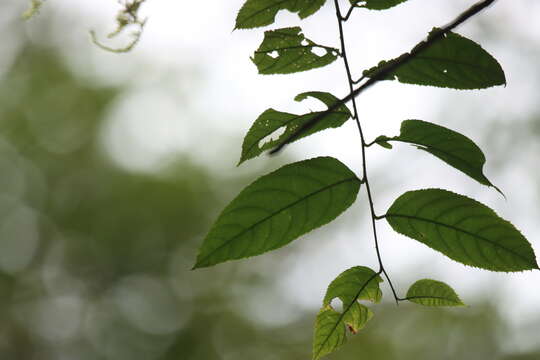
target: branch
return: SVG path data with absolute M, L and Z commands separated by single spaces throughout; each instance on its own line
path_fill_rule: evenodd
M 417 44 L 410 52 L 390 63 L 381 69 L 362 85 L 345 97 L 327 109 L 299 128 L 293 133 L 283 142 L 271 151 L 270 154 L 275 154 L 285 147 L 289 143 L 297 139 L 300 135 L 309 130 L 330 113 L 340 106 L 355 98 L 361 93 L 376 83 L 385 78 L 390 74 L 416 57 L 423 51 L 429 48 L 435 43 L 444 37 L 448 33 L 466 21 L 494 3 L 497 0 L 484 0 L 475 4 L 461 14 L 450 23 L 436 31 L 424 41 L 424 40 Z

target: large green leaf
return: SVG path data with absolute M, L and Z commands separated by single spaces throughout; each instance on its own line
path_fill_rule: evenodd
M 443 282 L 429 279 L 423 279 L 415 282 L 409 289 L 406 296 L 406 300 L 425 306 L 462 306 L 464 305 L 454 290 L 448 285 Z
M 247 160 L 255 157 L 259 155 L 263 152 L 274 147 L 284 141 L 300 127 L 323 112 L 311 112 L 306 114 L 300 115 L 277 111 L 273 109 L 268 109 L 259 116 L 249 130 L 244 139 L 242 146 L 242 152 L 239 164 Z M 300 135 L 295 141 L 312 134 L 328 128 L 335 128 L 340 126 L 352 116 L 350 110 L 343 104 L 325 116 L 324 121 L 319 121 L 316 125 Z M 319 100 L 329 107 L 339 101 L 335 96 L 325 92 L 318 92 L 313 91 L 299 94 L 295 98 L 296 101 L 302 101 L 308 97 L 312 97 Z M 283 131 L 277 138 L 272 138 L 278 131 Z
M 349 269 L 340 274 L 337 278 L 332 281 L 328 288 L 323 301 L 323 306 L 317 316 L 315 327 L 313 346 L 313 358 L 318 359 L 323 356 L 332 352 L 345 343 L 346 339 L 346 330 L 348 329 L 354 334 L 362 328 L 374 314 L 365 306 L 359 303 L 358 300 L 369 300 L 375 302 L 379 302 L 383 296 L 378 284 L 383 281 L 379 275 L 372 270 L 366 267 L 357 266 Z M 338 312 L 332 306 L 332 300 L 338 298 L 342 303 L 342 311 Z
M 538 268 L 534 252 L 530 244 L 520 232 L 509 222 L 501 218 L 492 210 L 486 206 L 470 198 L 441 189 L 424 189 L 426 190 L 409 191 L 398 198 L 389 209 L 385 217 L 393 229 L 397 232 L 417 240 L 455 260 L 464 264 L 494 271 L 518 271 Z
M 395 6 L 408 0 L 350 0 L 351 5 L 355 5 L 355 3 L 357 7 L 366 8 L 372 10 L 382 10 L 390 8 Z
M 413 58 L 390 73 L 384 80 L 397 80 L 403 83 L 461 89 L 480 89 L 498 85 L 502 85 L 506 83 L 505 75 L 499 63 L 477 43 L 450 31 L 441 39 L 435 42 L 429 47 L 421 51 Z M 403 54 L 398 58 L 387 61 L 381 61 L 379 65 L 363 72 L 365 76 L 370 77 L 374 76 L 391 64 L 399 61 L 409 54 Z M 439 29 L 434 29 L 430 35 Z M 414 48 L 411 52 L 415 52 Z
M 327 0 L 247 0 L 242 7 L 237 15 L 235 29 L 245 29 L 259 27 L 272 24 L 275 20 L 276 14 L 281 10 L 288 10 L 291 12 L 297 13 L 300 18 L 303 19 L 317 12 L 324 4 Z
M 320 157 L 287 165 L 267 175 L 263 176 L 247 187 L 223 210 L 205 238 L 199 252 L 195 268 L 205 267 L 233 259 L 238 259 L 256 255 L 281 247 L 302 235 L 333 220 L 350 206 L 355 200 L 361 183 L 354 173 L 338 160 L 330 157 Z
M 498 190 L 483 174 L 483 167 L 485 163 L 485 157 L 481 149 L 471 140 L 467 137 L 461 134 L 444 127 L 431 123 L 419 120 L 404 120 L 401 125 L 400 135 L 394 137 L 380 136 L 374 141 L 384 147 L 389 147 L 388 142 L 395 141 L 410 143 L 416 145 L 418 149 L 428 152 L 471 177 L 482 184 L 495 187 Z
M 254 54 L 252 60 L 257 67 L 260 74 L 286 74 L 304 71 L 325 66 L 331 63 L 337 59 L 338 51 L 337 49 L 319 45 L 308 39 L 301 32 L 301 27 L 292 27 L 268 31 L 265 32 L 263 41 L 260 46 Z M 312 51 L 316 48 L 322 49 L 325 53 L 322 55 L 318 55 Z

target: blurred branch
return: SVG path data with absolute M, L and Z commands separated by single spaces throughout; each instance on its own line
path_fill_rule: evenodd
M 28 20 L 30 19 L 37 14 L 38 14 L 40 9 L 44 2 L 44 0 L 31 0 L 30 7 L 21 15 L 23 19 L 24 20 Z
M 103 44 L 97 38 L 95 31 L 91 30 L 90 33 L 93 43 L 104 50 L 116 53 L 123 53 L 131 51 L 141 38 L 147 19 L 141 19 L 138 12 L 141 6 L 146 0 L 125 0 L 124 2 L 120 2 L 123 7 L 119 12 L 116 18 L 117 28 L 107 35 L 107 39 L 113 39 L 125 31 L 128 27 L 134 26 L 138 29 L 131 33 L 132 40 L 125 46 L 120 48 L 113 48 Z

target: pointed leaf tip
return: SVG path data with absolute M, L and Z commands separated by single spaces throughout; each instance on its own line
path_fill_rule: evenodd
M 454 260 L 467 265 L 493 271 L 514 272 L 539 268 L 534 252 L 530 244 L 520 232 L 509 222 L 501 218 L 491 209 L 473 199 L 443 189 L 425 189 L 408 192 L 400 196 L 387 211 L 385 218 L 395 231 L 425 244 Z
M 465 90 L 470 89 L 482 89 L 507 84 L 504 72 L 497 60 L 475 42 L 460 35 L 449 31 L 443 38 L 435 42 L 429 47 L 419 52 L 407 62 L 403 64 L 389 74 L 384 80 L 397 80 L 403 83 Z M 398 61 L 410 54 L 406 53 L 397 58 L 387 61 L 381 61 L 379 65 L 363 72 L 364 76 L 374 77 L 389 65 Z M 428 37 L 440 29 L 434 28 Z
M 268 251 L 282 247 L 300 236 L 332 221 L 343 212 L 355 201 L 360 185 L 360 181 L 353 172 L 338 160 L 330 157 L 319 157 L 290 164 L 258 179 L 243 190 L 221 213 L 204 240 L 197 257 L 196 268 L 206 267 L 226 261 L 258 255 Z
M 260 115 L 249 130 L 244 139 L 242 146 L 242 152 L 238 165 L 261 154 L 265 151 L 273 148 L 283 142 L 300 127 L 322 112 L 311 112 L 300 115 L 277 111 L 270 108 Z M 352 115 L 346 105 L 342 104 L 336 109 L 325 116 L 324 121 L 320 121 L 317 125 L 310 129 L 294 140 L 295 141 L 326 129 L 336 128 L 344 124 Z M 322 102 L 329 107 L 339 101 L 334 95 L 326 92 L 314 91 L 300 93 L 295 98 L 296 101 L 301 101 L 309 97 L 314 98 Z
M 406 299 L 411 302 L 426 306 L 463 306 L 465 305 L 453 289 L 448 285 L 443 282 L 429 279 L 422 279 L 414 283 L 409 289 L 406 296 Z
M 406 120 L 401 123 L 400 135 L 391 138 L 384 136 L 380 136 L 375 140 L 379 145 L 383 146 L 382 141 L 395 141 L 407 143 L 415 145 L 418 149 L 429 153 L 435 156 L 449 165 L 462 172 L 484 185 L 494 187 L 499 193 L 503 194 L 497 187 L 492 184 L 484 174 L 483 170 L 486 160 L 482 150 L 469 138 L 459 133 L 439 125 L 420 120 Z

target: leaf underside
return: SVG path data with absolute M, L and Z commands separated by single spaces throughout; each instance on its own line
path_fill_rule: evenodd
M 249 130 L 244 139 L 242 146 L 242 153 L 238 165 L 249 159 L 256 157 L 265 151 L 273 148 L 284 141 L 300 127 L 322 112 L 312 112 L 300 115 L 277 111 L 273 109 L 268 109 L 259 116 Z M 342 125 L 352 116 L 350 110 L 342 103 L 338 108 L 326 115 L 324 119 L 295 139 L 294 141 L 305 137 L 328 128 L 336 128 Z M 319 100 L 329 107 L 339 101 L 335 96 L 325 92 L 317 92 L 313 91 L 300 94 L 295 97 L 295 101 L 302 101 L 308 97 L 312 97 Z M 281 130 L 284 132 L 274 139 L 271 138 L 273 134 Z
M 498 62 L 478 44 L 453 32 L 448 32 L 445 37 L 435 42 L 429 47 L 420 52 L 414 57 L 389 74 L 384 80 L 397 80 L 402 83 L 460 89 L 481 89 L 506 84 L 504 72 Z M 390 65 L 400 60 L 409 54 L 404 54 L 397 58 L 387 61 L 381 61 L 379 65 L 363 72 L 364 76 L 373 77 Z M 430 35 L 439 30 L 435 28 Z
M 251 59 L 258 69 L 259 74 L 286 74 L 310 70 L 328 65 L 337 59 L 338 50 L 329 47 L 321 46 L 306 38 L 301 32 L 301 27 L 293 27 L 267 31 L 265 32 L 263 41 Z M 325 53 L 322 55 L 318 55 L 312 51 L 316 48 L 322 49 Z
M 346 337 L 347 329 L 354 334 L 364 327 L 373 315 L 370 309 L 358 302 L 358 300 L 368 300 L 376 303 L 380 301 L 382 297 L 382 293 L 378 285 L 382 280 L 379 275 L 367 267 L 358 266 L 349 269 L 343 272 L 335 279 L 330 283 L 323 301 L 323 305 L 316 319 L 313 346 L 313 359 L 317 359 L 334 351 L 346 342 Z M 335 310 L 331 304 L 332 300 L 337 298 L 342 302 L 343 308 L 341 313 Z
M 390 8 L 400 4 L 408 0 L 350 0 L 351 5 L 356 5 L 354 6 L 373 10 L 382 10 Z
M 454 290 L 448 285 L 443 282 L 429 279 L 422 279 L 414 283 L 409 289 L 406 296 L 407 300 L 411 302 L 426 306 L 438 307 L 441 306 L 462 306 L 464 305 Z
M 397 232 L 419 241 L 454 260 L 464 264 L 488 270 L 508 272 L 535 269 L 539 268 L 532 247 L 522 234 L 509 222 L 499 217 L 493 210 L 482 204 L 465 196 L 441 189 L 424 189 L 405 193 L 396 200 L 389 209 L 385 217 L 393 229 Z
M 264 26 L 274 23 L 276 15 L 280 10 L 289 10 L 290 12 L 297 13 L 300 18 L 303 19 L 317 12 L 324 4 L 327 0 L 247 0 L 242 7 L 237 15 L 235 29 L 246 29 Z
M 290 164 L 258 179 L 243 190 L 221 213 L 204 240 L 199 252 L 195 268 L 206 267 L 229 260 L 254 256 L 283 246 L 302 235 L 333 220 L 344 211 L 355 201 L 361 182 L 352 171 L 339 161 L 330 157 L 319 157 Z
M 404 120 L 401 125 L 400 135 L 395 137 L 380 136 L 375 141 L 382 146 L 388 147 L 388 142 L 392 141 L 396 141 L 408 143 L 416 145 L 418 149 L 425 151 L 435 156 L 455 168 L 461 171 L 480 183 L 484 185 L 495 187 L 500 192 L 483 174 L 483 169 L 486 159 L 481 149 L 471 140 L 467 137 L 459 133 L 439 125 L 419 120 Z

